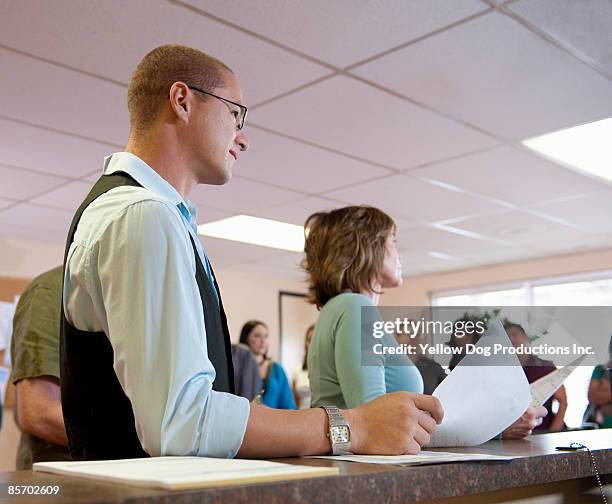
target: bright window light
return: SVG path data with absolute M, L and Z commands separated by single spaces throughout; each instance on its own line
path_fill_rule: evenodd
M 607 180 L 612 182 L 612 117 L 525 140 L 521 143 L 530 149 L 550 159 L 573 169 Z
M 285 250 L 300 252 L 304 251 L 304 230 L 302 226 L 261 218 L 245 215 L 239 215 L 198 226 L 198 233 L 205 236 L 224 239 Z

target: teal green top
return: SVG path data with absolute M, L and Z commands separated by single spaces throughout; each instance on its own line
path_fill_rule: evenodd
M 340 408 L 352 408 L 370 401 L 388 392 L 403 391 L 423 393 L 423 382 L 419 371 L 405 355 L 384 355 L 376 356 L 375 365 L 362 366 L 361 351 L 361 307 L 366 306 L 375 306 L 370 298 L 360 294 L 350 293 L 342 293 L 329 300 L 321 310 L 308 354 L 308 366 L 313 407 L 324 405 L 334 405 Z

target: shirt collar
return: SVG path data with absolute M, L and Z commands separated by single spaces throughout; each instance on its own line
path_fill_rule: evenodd
M 181 213 L 192 226 L 195 226 L 197 221 L 197 207 L 188 200 L 184 200 L 175 188 L 139 157 L 129 152 L 117 152 L 104 158 L 103 172 L 106 176 L 119 171 L 127 173 L 146 189 L 159 195 L 177 207 Z

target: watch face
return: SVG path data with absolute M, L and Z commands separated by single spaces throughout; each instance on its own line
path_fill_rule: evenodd
M 350 442 L 350 432 L 348 426 L 333 426 L 331 429 L 331 435 L 332 443 L 336 444 L 339 443 L 346 443 Z

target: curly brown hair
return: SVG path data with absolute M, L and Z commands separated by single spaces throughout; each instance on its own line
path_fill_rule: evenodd
M 305 222 L 305 257 L 300 266 L 308 273 L 309 291 L 308 301 L 320 309 L 331 298 L 343 292 L 363 292 L 365 289 L 376 293 L 374 284 L 381 274 L 386 250 L 386 240 L 395 232 L 396 226 L 392 218 L 381 210 L 368 206 L 349 206 L 326 212 L 319 212 L 310 216 Z

